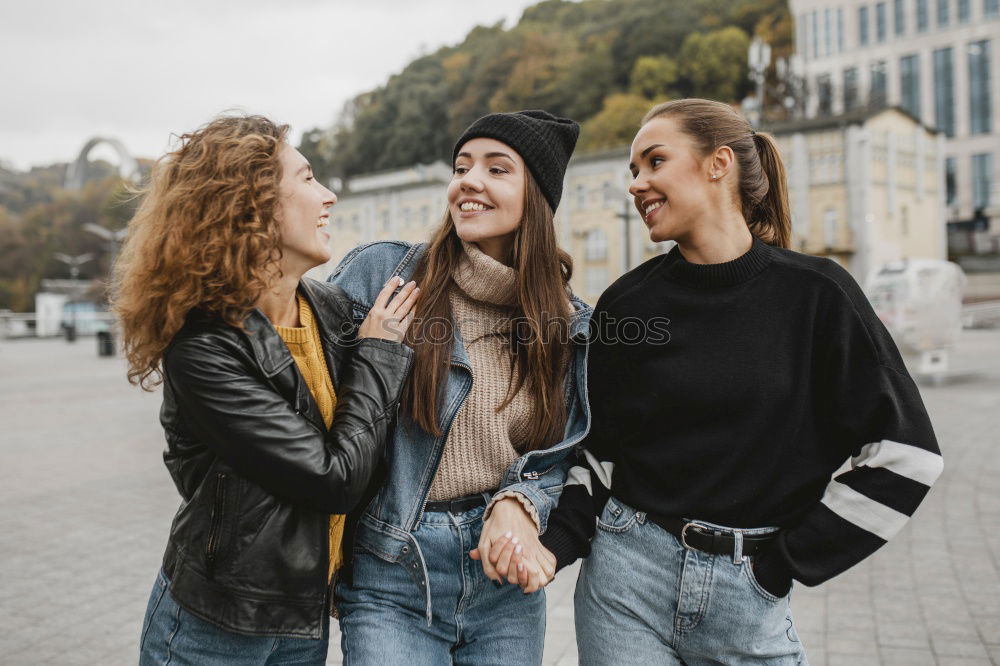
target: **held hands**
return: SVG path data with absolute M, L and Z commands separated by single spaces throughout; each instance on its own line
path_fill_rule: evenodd
M 497 502 L 484 526 L 478 547 L 470 552 L 470 558 L 482 561 L 484 572 L 491 580 L 503 583 L 505 578 L 511 583 L 520 585 L 526 594 L 534 592 L 548 584 L 554 576 L 556 565 L 555 557 L 540 543 L 535 523 L 517 499 L 506 498 Z
M 414 317 L 414 306 L 420 291 L 415 282 L 411 281 L 403 286 L 403 278 L 396 276 L 389 280 L 380 292 L 366 318 L 360 327 L 358 333 L 358 338 L 377 338 L 395 342 L 402 342 L 410 324 Z M 393 297 L 393 291 L 402 286 L 398 294 Z

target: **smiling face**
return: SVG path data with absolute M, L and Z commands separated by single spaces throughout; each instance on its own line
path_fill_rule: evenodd
M 632 143 L 629 169 L 634 177 L 628 191 L 634 198 L 635 205 L 647 227 L 652 241 L 675 240 L 684 238 L 692 232 L 700 219 L 711 213 L 716 192 L 712 188 L 711 159 L 700 155 L 692 138 L 680 130 L 678 124 L 669 117 L 661 116 L 651 120 L 641 127 Z
M 476 138 L 468 141 L 460 149 L 454 165 L 454 175 L 447 192 L 449 210 L 458 235 L 464 241 L 476 244 L 485 253 L 502 262 L 509 256 L 515 234 L 524 214 L 526 167 L 520 155 L 504 143 L 491 138 Z
M 317 181 L 307 160 L 294 148 L 287 144 L 282 144 L 279 155 L 282 172 L 279 188 L 280 205 L 276 217 L 280 226 L 282 249 L 281 270 L 287 275 L 302 275 L 309 269 L 327 262 L 331 258 L 330 236 L 326 229 L 329 224 L 328 208 L 337 202 L 336 195 Z

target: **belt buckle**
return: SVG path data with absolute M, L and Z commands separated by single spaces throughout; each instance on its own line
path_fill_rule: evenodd
M 689 528 L 693 527 L 700 530 L 700 526 L 693 522 L 688 521 L 683 527 L 680 534 L 682 546 L 689 550 L 699 550 L 695 547 L 690 545 L 686 542 L 686 533 Z

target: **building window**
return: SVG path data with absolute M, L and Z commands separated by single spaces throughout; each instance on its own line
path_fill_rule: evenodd
M 585 208 L 586 204 L 586 191 L 584 185 L 578 184 L 575 189 L 575 206 L 577 209 L 581 209 Z
M 421 225 L 425 226 L 429 224 L 430 220 L 430 214 L 428 205 L 422 205 L 421 208 L 420 218 L 421 220 Z
M 886 2 L 880 2 L 875 5 L 876 25 L 876 34 L 878 43 L 886 41 L 887 31 Z
M 839 6 L 837 9 L 837 42 L 838 52 L 841 53 L 844 51 L 844 28 L 843 9 Z
M 604 208 L 612 208 L 616 202 L 617 199 L 615 189 L 612 183 L 608 181 L 605 181 L 602 186 L 602 195 Z
M 607 260 L 608 248 L 607 236 L 603 230 L 599 229 L 593 229 L 587 233 L 585 245 L 585 258 L 589 261 L 603 261 Z
M 803 14 L 799 16 L 797 27 L 798 52 L 802 54 L 804 58 L 808 58 L 807 35 L 807 14 Z
M 959 22 L 966 23 L 970 20 L 971 14 L 971 4 L 970 0 L 958 0 L 958 18 Z
M 920 64 L 918 55 L 911 55 L 900 58 L 900 72 L 901 104 L 902 108 L 917 118 L 920 118 Z
M 608 285 L 607 269 L 603 268 L 588 268 L 586 272 L 586 280 L 585 289 L 587 294 L 593 295 L 600 294 Z
M 987 134 L 991 132 L 992 126 L 991 118 L 992 114 L 992 109 L 990 89 L 990 43 L 988 39 L 968 44 L 968 70 L 970 93 L 970 134 Z
M 972 155 L 973 197 L 973 210 L 985 209 L 991 205 L 991 191 L 994 179 L 993 170 L 993 153 Z
M 905 32 L 905 17 L 904 0 L 894 0 L 894 27 L 896 36 L 902 36 Z
M 831 18 L 831 10 L 827 7 L 824 11 L 824 55 L 829 56 L 832 52 L 832 37 L 831 33 L 832 29 Z
M 838 229 L 838 217 L 837 212 L 834 208 L 829 208 L 824 211 L 823 223 L 824 243 L 826 248 L 831 249 L 837 247 Z
M 954 85 L 952 54 L 952 48 L 944 48 L 933 51 L 935 115 L 935 122 L 937 129 L 945 133 L 946 137 L 953 137 L 955 133 L 954 103 L 953 99 Z
M 990 17 L 994 17 L 1000 15 L 1000 0 L 984 0 L 984 15 Z
M 950 206 L 956 204 L 957 192 L 956 158 L 948 156 L 945 160 L 945 181 L 946 205 Z
M 916 0 L 916 14 L 917 32 L 925 32 L 928 28 L 928 0 Z
M 950 0 L 937 0 L 937 9 L 936 13 L 937 17 L 937 23 L 938 27 L 945 27 L 948 25 L 950 18 Z
M 859 42 L 861 46 L 866 46 L 869 42 L 869 12 L 867 6 L 860 6 L 858 12 Z
M 869 104 L 872 108 L 880 108 L 886 105 L 887 99 L 887 86 L 886 65 L 885 61 L 874 61 L 870 67 L 870 81 Z
M 857 108 L 859 103 L 858 88 L 858 71 L 856 67 L 852 67 L 844 70 L 843 75 L 843 102 L 845 111 L 851 111 Z
M 831 115 L 833 104 L 833 92 L 830 74 L 824 74 L 817 77 L 816 81 L 818 102 L 818 113 L 821 115 Z
M 818 15 L 818 11 L 814 10 L 811 15 L 811 31 L 812 35 L 813 57 L 818 58 L 820 54 L 819 43 Z

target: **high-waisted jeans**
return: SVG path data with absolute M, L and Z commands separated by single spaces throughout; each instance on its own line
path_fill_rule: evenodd
M 353 584 L 338 583 L 336 593 L 342 636 L 342 646 L 345 666 L 373 666 L 467 664 L 479 666 L 541 663 L 545 626 L 545 591 L 525 595 L 519 586 L 507 583 L 499 586 L 485 576 L 480 562 L 471 559 L 468 552 L 477 546 L 482 527 L 483 506 L 463 513 L 425 512 L 414 534 L 426 563 L 431 594 L 432 622 L 427 622 L 424 590 L 406 569 L 357 547 L 354 554 Z
M 576 633 L 581 665 L 684 664 L 695 666 L 711 664 L 807 664 L 805 653 L 794 628 L 788 596 L 777 598 L 762 588 L 754 578 L 749 557 L 714 555 L 684 547 L 673 535 L 648 520 L 646 515 L 611 497 L 601 514 L 590 555 L 581 568 L 575 593 Z M 736 530 L 698 521 L 702 525 L 749 535 L 771 532 L 774 528 Z

